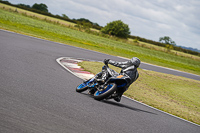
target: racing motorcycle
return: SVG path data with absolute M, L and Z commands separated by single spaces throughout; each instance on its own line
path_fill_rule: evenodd
M 103 63 L 106 64 L 102 67 L 102 71 L 96 75 L 92 78 L 88 80 L 84 81 L 79 85 L 77 86 L 76 91 L 76 92 L 80 92 L 80 93 L 84 91 L 89 90 L 89 92 L 94 92 L 92 93 L 95 100 L 97 100 L 110 99 L 115 98 L 111 95 L 118 92 L 117 91 L 120 89 L 122 89 L 125 87 L 129 84 L 131 79 L 127 76 L 123 74 L 123 75 L 118 73 L 110 68 L 109 68 L 108 64 Z

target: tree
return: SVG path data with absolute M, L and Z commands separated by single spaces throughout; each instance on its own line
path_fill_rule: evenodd
M 31 6 L 29 5 L 22 4 L 18 4 L 18 6 L 29 8 L 31 8 Z
M 65 14 L 62 14 L 62 17 L 68 19 L 70 18 Z
M 5 1 L 1 0 L 3 4 L 4 3 L 9 5 L 13 5 L 8 1 Z
M 93 24 L 90 20 L 83 18 L 78 19 L 76 20 L 84 23 L 86 23 L 87 22 Z
M 101 33 L 102 32 L 106 34 L 114 35 L 118 37 L 124 38 L 128 38 L 128 37 L 130 34 L 130 30 L 127 24 L 124 23 L 120 20 L 116 20 L 118 21 L 115 21 L 108 23 L 105 27 L 101 29 Z
M 45 12 L 49 13 L 48 12 L 48 8 L 47 5 L 43 4 L 44 3 L 39 4 L 35 3 L 32 7 L 34 9 L 39 10 Z
M 160 37 L 159 40 L 159 42 L 172 45 L 175 46 L 176 46 L 176 44 L 170 37 L 166 36 L 162 37 Z

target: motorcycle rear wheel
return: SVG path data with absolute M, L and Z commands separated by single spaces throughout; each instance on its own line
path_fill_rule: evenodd
M 105 88 L 104 90 L 100 91 L 96 91 L 94 95 L 94 99 L 97 100 L 102 100 L 108 97 L 112 94 L 117 90 L 117 85 L 114 83 L 109 83 Z

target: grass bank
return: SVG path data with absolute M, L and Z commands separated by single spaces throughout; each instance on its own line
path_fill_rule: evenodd
M 138 46 L 137 44 L 124 42 L 123 40 L 115 40 L 108 38 L 103 37 L 82 32 L 67 27 L 58 22 L 50 21 L 37 18 L 36 15 L 32 16 L 27 16 L 27 14 L 21 14 L 15 11 L 7 11 L 1 8 L 0 11 L 0 28 L 32 36 L 66 44 L 84 48 L 101 52 L 117 56 L 120 56 L 130 58 L 136 56 L 140 58 L 143 62 L 150 63 L 179 70 L 196 74 L 200 75 L 200 59 L 194 59 L 178 56 L 164 52 Z
M 136 100 L 144 103 L 164 111 L 175 115 L 190 121 L 200 124 L 200 81 L 189 79 L 182 77 L 166 74 L 150 71 L 140 69 L 138 70 L 140 75 L 137 81 L 132 84 L 129 88 L 124 94 L 129 97 Z M 87 61 L 79 63 L 80 66 L 86 70 L 96 74 L 101 71 L 101 67 L 103 66 L 103 63 L 95 62 L 90 62 Z M 115 71 L 120 72 L 120 69 L 112 66 L 110 64 L 110 68 L 114 69 Z

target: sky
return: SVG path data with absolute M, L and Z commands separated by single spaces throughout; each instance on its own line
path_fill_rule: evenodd
M 74 19 L 84 18 L 89 20 L 102 26 L 106 26 L 107 23 L 117 20 L 122 20 L 126 24 L 128 24 L 132 35 L 156 41 L 159 41 L 160 37 L 168 36 L 179 46 L 183 46 L 195 48 L 200 49 L 200 0 L 6 0 L 13 4 L 20 4 L 18 3 L 26 4 L 31 6 L 35 3 L 43 3 L 47 5 L 49 12 L 55 15 L 57 14 L 60 15 L 65 14 L 71 19 L 76 18 Z

